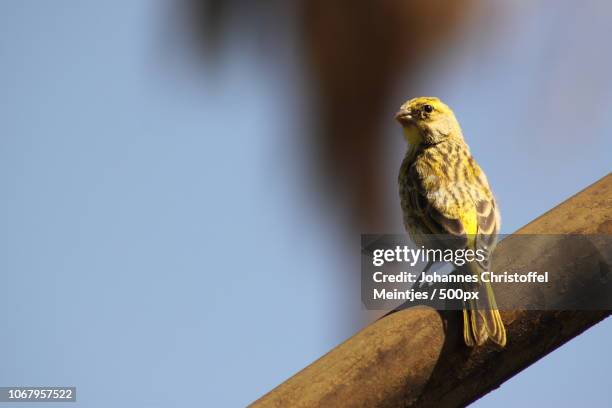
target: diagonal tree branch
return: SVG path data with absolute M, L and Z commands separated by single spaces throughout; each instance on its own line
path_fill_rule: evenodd
M 428 307 L 412 307 L 391 314 L 367 327 L 255 402 L 252 407 L 332 407 L 451 407 L 464 406 L 494 389 L 506 380 L 609 315 L 611 311 L 555 311 L 521 310 L 501 312 L 507 328 L 509 343 L 503 351 L 490 345 L 471 349 L 463 346 L 457 312 L 437 312 Z M 519 289 L 499 292 L 499 296 L 520 296 L 536 305 L 545 297 L 564 296 L 578 298 L 609 295 L 612 284 L 611 262 L 612 248 L 588 246 L 571 249 L 561 241 L 555 241 L 546 247 L 536 248 L 530 253 L 518 253 L 516 246 L 502 242 L 496 252 L 494 262 L 532 262 L 534 270 L 561 269 L 560 284 L 545 288 L 523 287 Z M 607 176 L 520 229 L 516 234 L 612 234 L 612 174 Z M 545 249 L 547 256 L 533 257 Z

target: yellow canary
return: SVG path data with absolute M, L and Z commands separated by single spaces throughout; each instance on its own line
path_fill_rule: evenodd
M 409 146 L 399 172 L 399 188 L 405 228 L 412 239 L 419 245 L 423 245 L 427 248 L 448 248 L 448 240 L 440 239 L 441 234 L 457 237 L 463 249 L 481 250 L 488 254 L 494 249 L 500 225 L 499 211 L 485 174 L 473 158 L 465 141 L 459 124 L 452 110 L 436 97 L 418 97 L 403 103 L 395 118 L 402 125 L 404 134 Z M 463 301 L 463 334 L 467 346 L 482 345 L 489 339 L 503 347 L 506 343 L 506 332 L 489 283 L 482 283 L 478 285 L 485 285 L 479 294 L 480 299 Z M 488 267 L 488 261 L 466 263 L 465 272 L 478 275 Z M 431 261 L 425 269 L 431 267 Z

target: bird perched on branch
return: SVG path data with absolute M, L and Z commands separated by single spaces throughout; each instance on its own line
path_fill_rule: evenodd
M 452 245 L 468 249 L 486 251 L 487 255 L 493 250 L 500 225 L 499 211 L 485 175 L 473 158 L 465 141 L 459 124 L 452 110 L 437 98 L 429 97 L 418 97 L 403 103 L 395 118 L 402 126 L 409 147 L 399 172 L 399 188 L 405 228 L 416 244 L 431 248 L 447 248 Z M 503 347 L 506 343 L 506 332 L 498 310 L 490 284 L 479 281 L 479 300 L 467 300 L 463 302 L 463 334 L 467 346 L 482 345 L 489 339 Z M 459 272 L 477 275 L 488 269 L 488 255 L 486 262 L 468 262 Z M 442 239 L 443 236 L 452 236 L 453 240 Z

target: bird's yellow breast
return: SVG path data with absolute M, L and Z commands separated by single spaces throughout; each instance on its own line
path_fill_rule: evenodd
M 404 136 L 408 142 L 411 146 L 416 146 L 422 143 L 423 139 L 421 134 L 419 130 L 416 126 L 404 126 L 403 129 Z

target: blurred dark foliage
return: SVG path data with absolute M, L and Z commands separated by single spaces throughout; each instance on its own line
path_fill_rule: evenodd
M 355 227 L 362 231 L 397 230 L 397 226 L 389 226 L 387 214 L 386 189 L 389 181 L 383 179 L 384 162 L 382 133 L 383 125 L 391 121 L 395 111 L 388 111 L 390 99 L 399 83 L 407 87 L 405 97 L 412 97 L 409 88 L 417 72 L 432 54 L 447 46 L 472 9 L 474 1 L 413 0 L 357 1 L 353 0 L 296 0 L 290 4 L 296 9 L 306 69 L 310 72 L 316 94 L 314 111 L 318 118 L 320 128 L 308 133 L 313 135 L 318 159 L 312 159 L 329 191 L 344 203 L 351 213 Z M 263 20 L 251 17 L 256 14 L 283 18 L 279 1 L 215 0 L 184 0 L 191 24 L 205 53 L 214 53 L 222 44 L 222 36 L 227 32 L 228 20 L 234 10 L 240 10 L 240 17 L 248 28 Z

